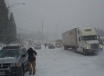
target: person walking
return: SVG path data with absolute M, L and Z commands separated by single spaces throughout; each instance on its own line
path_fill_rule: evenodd
M 31 46 L 27 51 L 28 57 L 28 63 L 29 75 L 31 75 L 32 74 L 32 70 L 33 70 L 33 76 L 35 74 L 36 70 L 36 58 L 37 52 L 34 50 L 33 49 Z

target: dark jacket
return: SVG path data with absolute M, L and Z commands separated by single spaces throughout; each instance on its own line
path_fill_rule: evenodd
M 37 55 L 37 52 L 31 48 L 29 48 L 27 52 L 28 56 L 28 61 L 32 62 L 35 61 L 36 61 L 36 56 L 35 58 L 34 54 Z

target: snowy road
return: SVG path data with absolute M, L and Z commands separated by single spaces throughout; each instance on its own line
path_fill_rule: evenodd
M 104 76 L 104 53 L 99 54 L 101 55 L 91 56 L 82 56 L 84 55 L 77 53 L 72 52 L 74 51 L 66 51 L 62 49 L 64 48 L 52 49 L 44 49 L 44 48 L 41 50 L 37 50 L 38 55 L 37 58 L 36 74 L 35 76 Z M 27 72 L 25 75 L 25 76 L 29 76 Z

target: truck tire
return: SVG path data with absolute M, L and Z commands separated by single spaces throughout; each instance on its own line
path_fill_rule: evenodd
M 64 46 L 64 50 L 66 50 L 66 46 Z
M 85 49 L 84 48 L 83 51 L 83 55 L 85 55 L 86 57 L 87 53 Z
M 77 53 L 77 48 L 76 49 L 75 47 L 74 52 Z
M 66 46 L 64 46 L 64 50 L 68 50 L 68 47 Z

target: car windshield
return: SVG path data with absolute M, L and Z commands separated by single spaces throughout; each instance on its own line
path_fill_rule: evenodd
M 16 59 L 19 55 L 19 54 L 18 50 L 1 50 L 0 53 L 0 58 L 11 57 L 16 57 Z
M 41 47 L 38 45 L 34 46 L 37 47 Z
M 52 44 L 48 45 L 51 46 L 55 46 Z
M 94 36 L 83 36 L 83 39 L 86 41 L 95 40 L 99 39 L 97 37 L 97 35 L 92 35 Z

